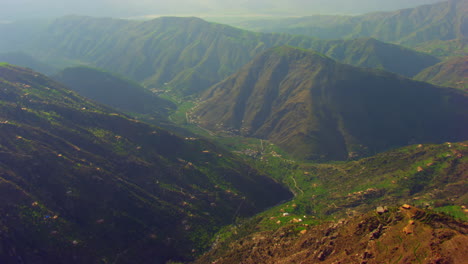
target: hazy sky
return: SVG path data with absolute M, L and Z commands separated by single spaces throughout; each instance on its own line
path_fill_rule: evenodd
M 0 20 L 14 20 L 30 18 L 57 17 L 72 14 L 80 15 L 126 17 L 149 15 L 162 15 L 166 14 L 175 15 L 191 15 L 210 14 L 215 15 L 253 13 L 260 13 L 288 15 L 326 14 L 330 13 L 337 14 L 353 14 L 384 10 L 391 10 L 444 1 L 442 0 L 235 0 L 120 0 L 0 0 Z

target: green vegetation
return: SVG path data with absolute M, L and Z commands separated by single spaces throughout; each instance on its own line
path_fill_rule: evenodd
M 177 107 L 177 111 L 176 111 L 172 114 L 169 117 L 171 121 L 177 124 L 181 124 L 182 125 L 187 124 L 187 122 L 186 113 L 196 105 L 194 103 L 190 101 L 187 101 L 182 103 Z
M 451 205 L 447 206 L 441 207 L 434 209 L 438 212 L 442 212 L 446 214 L 454 217 L 462 221 L 468 221 L 468 216 L 466 212 L 458 205 Z

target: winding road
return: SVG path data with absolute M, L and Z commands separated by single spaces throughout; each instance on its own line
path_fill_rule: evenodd
M 303 195 L 304 195 L 304 191 L 300 188 L 299 188 L 295 179 L 292 175 L 290 176 L 294 183 L 296 189 L 298 189 L 302 194 Z

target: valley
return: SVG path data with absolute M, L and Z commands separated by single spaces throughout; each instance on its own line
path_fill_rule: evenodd
M 0 76 L 0 263 L 154 263 L 158 264 L 205 263 L 463 263 L 468 250 L 468 113 L 466 37 L 466 3 L 459 0 L 451 0 L 408 9 L 355 16 L 317 16 L 252 20 L 236 24 L 244 29 L 191 17 L 159 17 L 148 21 L 73 15 L 53 19 L 0 23 Z

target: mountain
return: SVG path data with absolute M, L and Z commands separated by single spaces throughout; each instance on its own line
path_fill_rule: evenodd
M 9 53 L 0 53 L 0 62 L 5 62 L 11 64 L 18 65 L 18 66 L 30 68 L 35 71 L 46 75 L 50 75 L 55 73 L 59 70 L 54 67 L 46 64 L 25 53 L 19 52 L 11 52 Z
M 436 87 L 426 83 L 414 81 L 382 71 L 359 68 L 339 63 L 318 53 L 285 46 L 271 49 L 258 56 L 238 72 L 212 87 L 202 95 L 200 105 L 192 112 L 192 120 L 207 129 L 227 131 L 246 136 L 268 139 L 275 143 L 298 158 L 316 160 L 343 160 L 357 156 L 373 154 L 393 147 L 407 145 L 412 142 L 435 142 L 466 140 L 468 129 L 467 94 L 452 89 Z
M 440 63 L 430 67 L 424 70 L 420 73 L 414 77 L 415 79 L 432 83 L 439 85 L 457 88 L 464 90 L 468 90 L 468 56 L 463 57 L 457 57 Z
M 326 39 L 372 37 L 382 41 L 396 43 L 411 46 L 430 41 L 439 40 L 466 39 L 468 36 L 468 19 L 466 14 L 468 14 L 468 3 L 464 0 L 450 0 L 443 2 L 437 3 L 430 5 L 423 5 L 418 7 L 389 12 L 379 12 L 356 16 L 331 16 L 321 15 L 296 18 L 292 18 L 273 20 L 260 20 L 240 23 L 235 25 L 244 28 L 265 32 L 282 32 L 296 34 L 307 35 Z
M 412 76 L 424 69 L 439 62 L 437 58 L 401 47 L 369 39 L 342 41 L 325 41 L 307 37 L 282 34 L 265 34 L 251 32 L 194 18 L 163 17 L 149 21 L 138 21 L 70 16 L 56 20 L 43 30 L 39 37 L 28 40 L 29 44 L 28 51 L 44 61 L 61 65 L 80 62 L 120 74 L 144 84 L 148 89 L 169 90 L 184 95 L 190 95 L 203 91 L 235 72 L 257 55 L 269 48 L 280 45 L 288 45 L 317 50 L 345 63 L 351 63 L 357 66 L 386 69 L 407 76 Z M 18 40 L 4 40 L 17 43 L 22 41 Z
M 132 119 L 109 108 L 90 102 L 74 92 L 38 73 L 3 63 L 0 67 L 0 182 L 0 263 L 165 263 L 169 260 L 188 261 L 208 245 L 209 237 L 223 225 L 233 222 L 236 218 L 251 215 L 291 197 L 288 190 L 222 149 L 204 140 L 195 138 L 182 138 L 167 131 Z
M 78 67 L 67 68 L 52 77 L 57 81 L 64 84 L 68 87 L 75 91 L 80 95 L 122 111 L 141 114 L 146 114 L 163 117 L 176 108 L 175 104 L 167 100 L 160 98 L 144 88 L 139 84 L 116 75 L 97 69 L 82 66 Z

